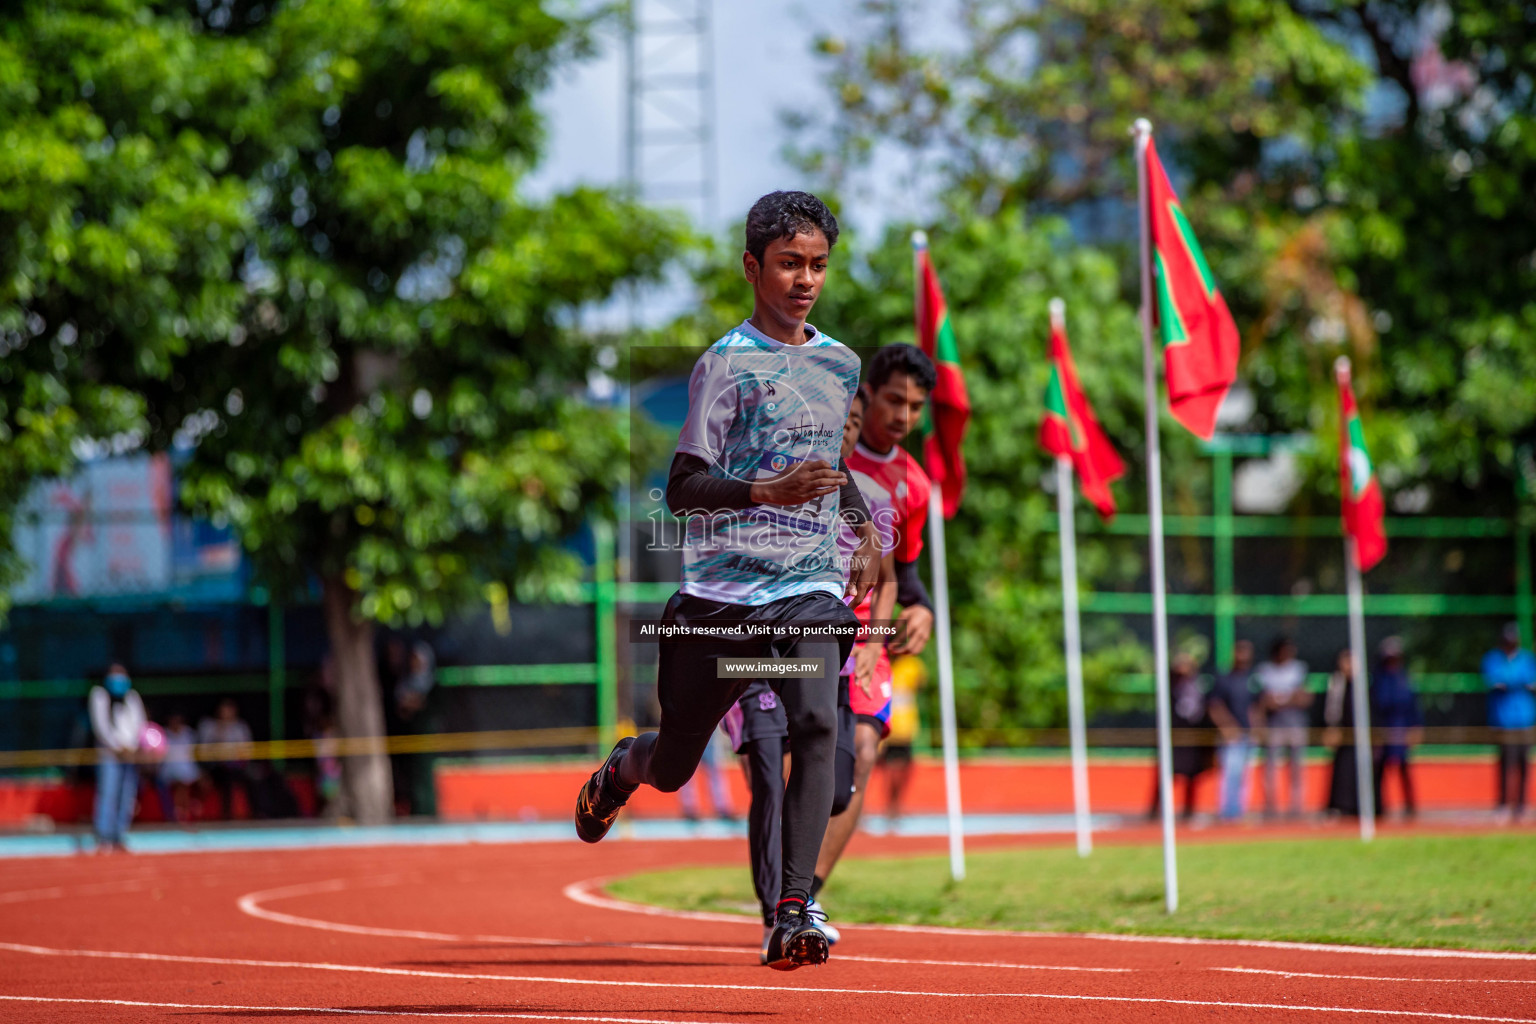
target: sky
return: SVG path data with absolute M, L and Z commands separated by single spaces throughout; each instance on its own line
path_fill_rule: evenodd
M 718 201 L 715 231 L 739 221 L 756 198 L 778 188 L 810 188 L 814 185 L 783 159 L 782 152 L 787 136 L 780 116 L 785 110 L 812 111 L 828 102 L 819 76 L 825 71 L 811 50 L 820 35 L 846 35 L 855 28 L 859 0 L 714 0 L 712 33 L 716 98 Z M 545 195 L 578 184 L 614 185 L 623 178 L 624 90 L 625 62 L 618 32 L 607 33 L 598 58 L 562 71 L 539 105 L 546 115 L 549 135 L 545 161 L 526 185 L 533 195 Z M 901 215 L 905 196 L 887 195 L 841 214 L 861 228 L 873 228 L 893 213 Z M 660 14 L 668 0 L 642 0 Z M 686 9 L 693 0 L 672 0 Z

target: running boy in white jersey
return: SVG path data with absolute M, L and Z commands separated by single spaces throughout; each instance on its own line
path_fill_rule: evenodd
M 836 220 L 819 199 L 802 192 L 775 192 L 758 200 L 747 217 L 743 270 L 755 293 L 753 315 L 701 354 L 690 380 L 689 410 L 678 441 L 666 489 L 668 507 L 687 521 L 681 587 L 662 615 L 672 634 L 660 641 L 657 695 L 662 711 L 659 731 L 621 740 L 579 793 L 575 814 L 577 834 L 587 843 L 601 840 L 638 784 L 674 792 L 690 779 L 717 724 L 753 679 L 769 673 L 788 716 L 792 765 L 783 805 L 783 878 L 767 963 L 781 971 L 826 961 L 829 943 L 806 911 L 811 880 L 832 804 L 838 670 L 850 652 L 856 620 L 842 598 L 863 599 L 878 571 L 878 537 L 857 489 L 838 467 L 843 424 L 859 380 L 859 361 L 854 352 L 805 323 L 824 283 L 830 250 L 838 235 Z M 861 537 L 852 578 L 846 576 L 835 546 L 839 522 L 847 522 Z M 768 659 L 805 659 L 799 674 L 779 673 Z M 844 629 L 835 639 L 807 638 L 803 631 L 828 626 Z M 736 670 L 726 659 L 758 660 L 765 670 Z

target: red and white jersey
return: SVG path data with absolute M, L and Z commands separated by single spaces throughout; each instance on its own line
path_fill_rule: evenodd
M 895 511 L 895 542 L 893 553 L 896 561 L 905 563 L 915 561 L 923 549 L 923 531 L 926 524 L 931 483 L 917 459 L 898 446 L 883 455 L 873 452 L 860 442 L 846 461 L 848 468 L 869 478 L 888 495 L 890 505 Z

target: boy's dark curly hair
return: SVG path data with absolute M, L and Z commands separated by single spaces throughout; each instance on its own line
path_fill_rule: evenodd
M 937 372 L 932 360 L 920 349 L 910 344 L 896 343 L 881 347 L 871 359 L 868 373 L 867 386 L 872 392 L 882 387 L 894 374 L 903 373 L 911 377 L 914 382 L 927 393 L 932 393 L 937 382 Z
M 825 204 L 816 196 L 800 191 L 775 191 L 762 197 L 754 203 L 747 217 L 745 228 L 746 248 L 759 262 L 763 260 L 767 245 L 775 239 L 788 238 L 815 229 L 824 234 L 830 247 L 836 243 L 839 232 L 837 220 Z

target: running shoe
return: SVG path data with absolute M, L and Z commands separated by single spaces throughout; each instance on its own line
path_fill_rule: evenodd
M 813 966 L 825 963 L 829 955 L 829 946 L 826 935 L 820 930 L 811 912 L 799 902 L 791 900 L 780 904 L 777 914 L 775 928 L 769 940 L 766 955 L 767 966 L 780 971 L 791 971 L 803 966 Z
M 815 926 L 825 934 L 829 945 L 836 945 L 840 940 L 840 931 L 830 924 L 826 918 L 824 907 L 813 897 L 807 905 L 807 911 L 813 915 Z M 816 915 L 820 915 L 819 919 Z
M 588 843 L 598 843 L 607 833 L 630 796 L 619 788 L 617 776 L 617 767 L 625 752 L 634 742 L 634 737 L 626 737 L 619 740 L 604 763 L 586 782 L 578 795 L 574 817 L 576 831 L 580 839 Z
M 768 965 L 770 944 L 775 931 L 775 925 L 771 924 L 764 924 L 760 960 L 760 964 Z

